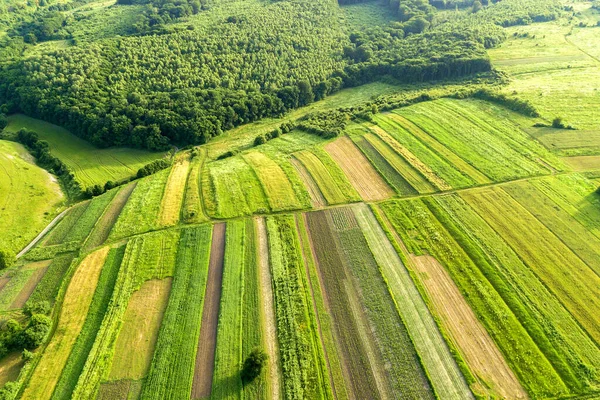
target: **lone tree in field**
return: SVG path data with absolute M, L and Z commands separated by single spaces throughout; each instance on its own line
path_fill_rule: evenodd
M 0 270 L 11 267 L 13 264 L 15 260 L 15 258 L 13 254 L 7 250 L 0 250 Z
M 263 368 L 266 364 L 268 356 L 263 350 L 259 348 L 253 349 L 244 362 L 241 373 L 241 378 L 243 383 L 246 384 L 251 383 L 255 378 L 259 376 Z

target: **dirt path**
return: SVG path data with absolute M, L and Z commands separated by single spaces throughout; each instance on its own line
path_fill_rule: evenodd
M 275 313 L 273 301 L 273 295 L 271 283 L 271 276 L 269 264 L 269 256 L 267 232 L 264 218 L 255 218 L 257 231 L 259 259 L 260 298 L 262 311 L 264 334 L 268 356 L 269 357 L 268 368 L 270 389 L 269 387 L 270 398 L 281 398 L 280 385 L 280 378 L 281 374 L 280 369 L 278 341 L 277 339 Z
M 327 202 L 320 190 L 318 186 L 309 172 L 306 168 L 299 160 L 292 156 L 290 160 L 298 172 L 301 178 L 305 184 L 311 199 L 311 202 L 314 208 L 321 208 L 327 205 Z
M 213 231 L 207 285 L 206 289 L 199 341 L 195 364 L 195 368 L 191 399 L 197 399 L 207 398 L 211 395 L 214 367 L 217 331 L 223 275 L 225 243 L 226 223 L 220 223 L 213 226 Z
M 490 388 L 492 392 L 487 394 L 496 395 L 505 399 L 525 399 L 527 395 L 486 330 L 481 324 L 444 268 L 436 259 L 430 256 L 417 256 L 411 255 L 411 259 L 443 324 L 447 329 L 453 341 L 461 352 L 470 369 L 479 381 L 477 389 L 485 392 Z
M 17 254 L 16 258 L 20 258 L 25 254 L 41 240 L 49 230 L 51 230 L 63 217 L 70 209 L 70 208 L 63 211 L 50 222 L 42 232 L 35 237 L 32 242 L 31 242 L 22 250 Z
M 52 260 L 46 260 L 43 265 L 36 269 L 30 277 L 25 285 L 13 301 L 9 308 L 11 310 L 23 308 L 25 304 L 46 272 Z

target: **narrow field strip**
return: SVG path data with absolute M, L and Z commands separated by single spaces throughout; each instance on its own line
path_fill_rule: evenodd
M 385 277 L 403 318 L 406 322 L 408 331 L 426 370 L 436 393 L 450 398 L 465 399 L 474 398 L 434 321 L 409 274 L 395 250 L 370 210 L 365 204 L 352 207 L 354 214 L 363 232 L 373 254 Z
M 354 138 L 353 140 L 358 147 L 372 164 L 376 170 L 384 179 L 400 196 L 407 195 L 413 195 L 418 194 L 417 190 L 399 173 L 395 169 L 388 160 L 383 157 L 373 146 L 370 142 L 366 140 L 364 137 Z
M 313 208 L 321 208 L 327 205 L 327 201 L 323 195 L 317 183 L 311 175 L 303 163 L 299 161 L 299 159 L 295 157 L 291 157 L 291 163 L 298 172 L 298 174 L 304 183 L 306 187 L 310 197 Z
M 171 169 L 164 191 L 160 208 L 159 221 L 158 225 L 162 227 L 175 225 L 179 222 L 186 184 L 190 166 L 190 162 L 187 158 L 183 159 L 177 160 Z
M 78 267 L 70 282 L 66 292 L 54 334 L 48 345 L 44 350 L 40 360 L 23 394 L 23 398 L 40 399 L 49 399 L 61 375 L 56 372 L 63 369 L 69 357 L 70 351 L 76 340 L 85 321 L 101 271 L 109 251 L 108 246 L 87 256 Z
M 27 301 L 36 302 L 47 301 L 51 306 L 54 305 L 55 301 L 64 277 L 72 263 L 75 257 L 74 253 L 65 253 L 55 257 L 47 268 L 42 278 Z
M 133 293 L 129 301 L 123 318 L 123 322 L 117 338 L 111 367 L 108 376 L 108 380 L 119 380 L 126 379 L 137 380 L 145 377 L 148 371 L 157 340 L 159 330 L 167 304 L 171 288 L 171 277 L 160 280 L 148 280 L 141 285 L 140 289 Z
M 457 166 L 463 173 L 465 173 L 474 180 L 477 184 L 486 184 L 491 183 L 491 180 L 485 175 L 448 148 L 419 127 L 399 114 L 391 113 L 385 115 L 398 124 L 439 155 L 447 160 L 453 165 Z
M 84 252 L 104 244 L 110 233 L 122 210 L 136 186 L 138 181 L 136 181 L 124 186 L 118 190 L 111 203 L 108 205 L 103 214 L 97 221 L 93 229 L 84 245 Z
M 276 329 L 276 321 L 274 299 L 270 266 L 268 237 L 266 225 L 264 218 L 254 218 L 257 236 L 258 265 L 259 271 L 260 293 L 261 291 L 260 304 L 262 312 L 266 349 L 269 359 L 267 367 L 268 371 L 268 392 L 271 398 L 279 398 L 281 395 L 281 384 L 280 382 L 282 374 L 280 368 L 281 364 L 279 358 L 279 346 Z
M 45 274 L 47 270 L 48 266 L 43 267 L 39 267 L 33 271 L 22 288 L 12 302 L 8 308 L 12 310 L 19 309 L 23 308 L 26 303 Z
M 72 242 L 83 243 L 91 232 L 94 226 L 116 194 L 119 190 L 111 190 L 101 196 L 96 197 L 91 200 L 88 206 L 64 239 L 64 242 Z
M 261 152 L 253 151 L 244 155 L 244 159 L 254 170 L 259 179 L 266 194 L 270 207 L 274 211 L 292 210 L 304 208 L 301 203 L 296 194 L 292 185 L 283 169 L 273 160 Z
M 342 137 L 325 145 L 325 149 L 342 170 L 348 180 L 363 199 L 369 201 L 386 199 L 393 196 L 394 192 L 385 182 L 373 167 L 365 156 L 359 151 L 349 137 Z
M 597 312 L 600 307 L 600 278 L 551 232 L 505 192 L 501 188 L 484 190 L 473 193 L 464 193 L 460 195 L 496 230 L 560 300 L 596 341 L 600 343 L 600 316 Z
M 22 308 L 33 292 L 44 275 L 53 260 L 43 260 L 45 261 L 32 262 L 19 267 L 15 267 L 4 272 L 0 281 L 0 311 L 6 311 L 14 309 Z
M 168 399 L 189 399 L 192 389 L 194 374 L 196 355 L 200 333 L 211 245 L 211 226 L 206 225 L 183 229 L 179 243 L 175 268 L 170 295 L 158 336 L 157 342 L 147 378 L 142 389 L 142 394 L 141 398 L 161 400 Z
M 218 323 L 222 290 L 225 246 L 226 240 L 226 223 L 221 223 L 213 226 L 212 238 L 208 271 L 208 275 L 203 307 L 200 335 L 197 344 L 197 349 L 191 394 L 191 399 L 202 399 L 210 396 L 212 392 L 212 386 L 214 370 Z
M 66 214 L 58 224 L 49 232 L 47 237 L 42 240 L 41 245 L 44 246 L 48 246 L 60 244 L 64 242 L 67 235 L 71 232 L 78 222 L 80 218 L 86 210 L 90 203 L 90 201 L 85 201 L 74 206 L 68 210 Z
M 500 351 L 463 297 L 460 291 L 442 265 L 434 258 L 430 256 L 412 256 L 411 258 L 419 277 L 425 288 L 443 325 L 448 329 L 452 340 L 456 345 L 479 384 L 473 389 L 489 395 L 496 395 L 504 399 L 524 399 L 528 397 L 515 375 L 509 367 Z
M 206 159 L 206 150 L 198 152 L 200 153 L 191 159 L 190 170 L 187 180 L 182 213 L 182 219 L 184 223 L 198 223 L 205 222 L 207 219 L 204 213 L 204 208 L 201 196 L 201 182 L 204 164 Z

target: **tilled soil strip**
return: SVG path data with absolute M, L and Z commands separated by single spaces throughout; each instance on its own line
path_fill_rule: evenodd
M 213 225 L 212 241 L 209 266 L 208 279 L 205 296 L 197 355 L 196 356 L 194 376 L 191 399 L 197 399 L 207 398 L 211 395 L 214 366 L 218 320 L 223 277 L 225 243 L 226 223 L 221 223 Z

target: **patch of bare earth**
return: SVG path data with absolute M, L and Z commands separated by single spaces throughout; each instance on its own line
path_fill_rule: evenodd
M 394 196 L 393 190 L 389 187 L 367 159 L 348 137 L 342 137 L 325 145 L 325 149 L 341 168 L 352 185 L 365 201 L 381 200 Z
M 272 398 L 279 398 L 281 393 L 280 385 L 279 356 L 278 341 L 276 331 L 275 312 L 271 282 L 271 276 L 269 264 L 269 256 L 267 232 L 264 218 L 255 218 L 258 242 L 259 260 L 260 298 L 262 310 L 264 333 L 269 360 L 268 364 L 269 382 L 270 386 L 269 391 Z
M 217 330 L 223 276 L 226 224 L 222 223 L 213 225 L 212 239 L 207 286 L 204 301 L 204 305 L 201 324 L 201 328 L 196 358 L 191 399 L 197 399 L 207 398 L 211 395 L 214 367 Z
M 480 382 L 474 390 L 489 392 L 485 394 L 506 399 L 522 399 L 527 398 L 527 394 L 520 384 L 499 350 L 471 309 L 445 269 L 433 256 L 413 256 L 411 259 L 442 323 L 446 328 L 452 340 L 456 345 L 472 372 Z

